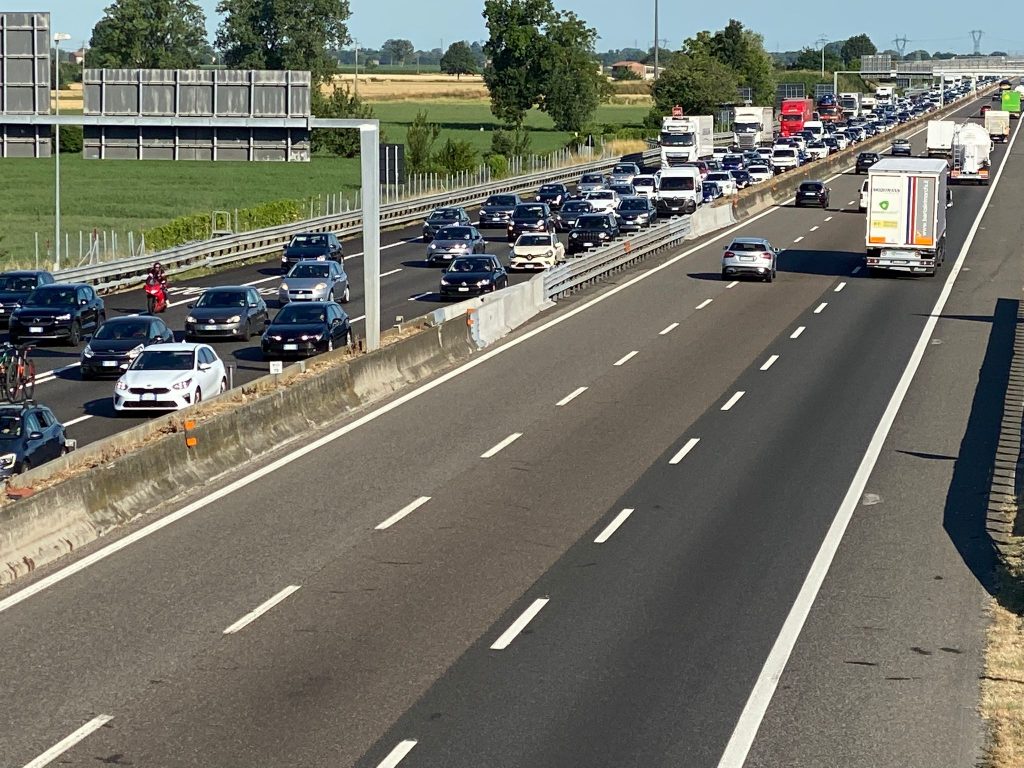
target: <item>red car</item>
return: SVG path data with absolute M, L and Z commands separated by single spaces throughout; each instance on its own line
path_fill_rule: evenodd
M 991 106 L 987 104 L 981 106 L 980 111 L 980 116 L 984 116 L 991 108 Z

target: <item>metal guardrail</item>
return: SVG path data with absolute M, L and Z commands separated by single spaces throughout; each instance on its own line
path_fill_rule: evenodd
M 304 220 L 236 235 L 232 235 L 185 245 L 144 256 L 59 271 L 56 276 L 61 281 L 91 283 L 103 292 L 140 284 L 153 261 L 160 261 L 169 275 L 178 274 L 198 268 L 210 268 L 267 256 L 281 250 L 294 234 L 310 230 L 334 232 L 343 235 L 359 232 L 361 228 L 361 211 Z M 582 174 L 609 168 L 620 160 L 606 158 L 559 169 L 547 170 L 455 191 L 442 193 L 382 206 L 380 212 L 382 226 L 398 226 L 419 221 L 437 207 L 480 204 L 491 194 L 516 192 L 534 188 L 541 183 L 573 181 Z M 657 150 L 647 150 L 641 155 L 645 163 L 655 160 L 660 156 Z

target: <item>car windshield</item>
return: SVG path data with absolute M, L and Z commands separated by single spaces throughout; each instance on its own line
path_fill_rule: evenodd
M 14 439 L 20 437 L 21 433 L 21 419 L 19 415 L 13 414 L 4 414 L 0 416 L 0 439 Z
M 317 263 L 313 264 L 299 263 L 293 267 L 286 277 L 291 278 L 306 278 L 310 279 L 327 278 L 330 274 L 330 267 L 325 263 Z
M 28 276 L 0 276 L 0 291 L 32 291 L 36 286 L 36 278 Z
M 274 318 L 273 324 L 321 324 L 326 322 L 325 310 L 322 306 L 291 303 L 286 305 Z
M 549 184 L 547 185 L 542 185 L 540 189 L 540 193 L 553 193 L 557 194 L 562 192 L 562 188 L 557 185 Z
M 442 209 L 435 211 L 430 215 L 429 219 L 433 221 L 449 221 L 458 220 L 460 217 L 460 213 L 458 209 Z
M 161 350 L 152 348 L 143 352 L 135 360 L 130 370 L 141 371 L 152 371 L 156 370 L 179 371 L 193 370 L 194 352 L 191 350 Z
M 800 191 L 809 192 L 817 192 L 821 191 L 821 185 L 813 183 L 802 183 L 800 186 Z
M 438 240 L 470 240 L 472 236 L 472 230 L 467 227 L 445 227 L 438 232 L 437 237 Z
M 586 201 L 569 201 L 563 207 L 563 213 L 571 213 L 588 212 L 592 210 L 592 206 Z
M 537 218 L 545 216 L 545 210 L 543 206 L 535 205 L 520 205 L 522 206 L 517 206 L 513 213 L 513 217 L 522 217 Z
M 613 173 L 618 174 L 635 173 L 635 169 L 632 165 L 626 164 L 618 164 L 613 169 Z
M 149 330 L 149 320 L 123 320 L 122 321 L 106 323 L 99 328 L 94 338 L 98 340 L 122 340 L 131 339 L 146 340 Z
M 738 241 L 733 243 L 729 246 L 728 250 L 736 252 L 750 252 L 765 251 L 766 247 L 764 243 L 756 242 L 748 242 Z
M 518 241 L 518 244 L 524 246 L 547 246 L 551 245 L 551 236 L 531 234 L 532 235 L 521 235 Z
M 593 184 L 597 183 L 599 184 L 604 182 L 603 176 L 599 174 L 586 174 L 581 177 L 580 184 Z
M 759 174 L 768 173 L 768 169 L 767 166 L 761 165 L 754 165 L 749 167 L 749 173 L 755 174 Z
M 503 207 L 514 206 L 518 202 L 514 196 L 506 195 L 491 195 L 484 204 L 487 206 L 492 206 Z
M 196 303 L 196 308 L 233 308 L 246 306 L 246 291 L 230 290 L 231 291 L 220 290 L 209 290 L 204 292 Z
M 33 306 L 75 306 L 77 291 L 73 288 L 61 288 L 45 287 L 35 289 L 28 298 L 26 304 Z
M 588 198 L 595 200 L 605 200 L 614 199 L 614 191 L 610 190 L 600 190 L 588 193 Z
M 718 193 L 719 189 L 717 183 L 713 182 L 702 182 L 702 193 L 706 195 L 712 195 Z
M 660 191 L 689 191 L 695 188 L 694 176 L 668 176 L 661 178 Z
M 589 229 L 610 229 L 610 224 L 608 218 L 603 215 L 586 215 L 580 217 L 577 223 L 577 227 Z
M 489 258 L 470 258 L 456 259 L 449 267 L 447 272 L 489 272 L 493 270 L 493 263 Z
M 633 184 L 634 188 L 645 187 L 653 187 L 655 183 L 654 177 L 644 176 L 638 176 L 633 178 Z
M 643 211 L 648 210 L 648 204 L 646 199 L 625 199 L 620 203 L 619 210 L 624 211 L 636 210 Z
M 294 236 L 291 242 L 291 247 L 302 248 L 326 247 L 328 242 L 327 236 L 320 234 L 303 234 Z
M 787 157 L 791 158 L 795 156 L 795 151 L 791 149 L 784 149 L 782 150 L 776 150 L 773 154 L 774 157 Z
M 693 133 L 684 133 L 680 134 L 663 132 L 660 136 L 660 144 L 663 146 L 682 146 L 686 147 L 695 145 Z

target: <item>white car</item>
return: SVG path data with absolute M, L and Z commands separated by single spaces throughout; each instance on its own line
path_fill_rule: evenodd
M 771 168 L 765 164 L 755 164 L 748 167 L 747 170 L 753 183 L 758 183 L 770 180 L 773 175 Z
M 639 175 L 634 177 L 632 182 L 636 195 L 646 197 L 652 200 L 656 199 L 659 188 L 660 170 L 658 175 Z
M 773 152 L 772 157 L 772 163 L 774 168 L 777 172 L 799 167 L 799 158 L 796 148 L 789 146 L 777 147 Z
M 813 160 L 825 159 L 829 154 L 829 148 L 823 141 L 813 141 L 808 144 L 806 151 L 808 156 Z
M 868 180 L 864 180 L 861 186 L 859 196 L 859 210 L 862 212 L 866 212 L 868 205 Z
M 721 161 L 727 154 L 730 154 L 730 150 L 729 147 L 719 146 L 713 147 L 713 159 Z
M 224 364 L 210 345 L 193 343 L 158 343 L 147 347 L 139 354 L 114 386 L 113 405 L 117 412 L 170 411 L 183 409 L 224 392 L 228 386 Z
M 845 130 L 838 130 L 833 135 L 841 151 L 844 150 L 850 145 L 850 140 Z
M 729 171 L 713 171 L 708 174 L 704 181 L 716 182 L 722 190 L 723 196 L 730 196 L 738 194 L 738 188 L 735 180 Z
M 773 149 L 772 147 L 759 147 L 756 151 L 765 161 L 770 163 Z
M 594 212 L 614 212 L 618 206 L 619 200 L 619 194 L 613 190 L 607 189 L 601 189 L 588 192 L 584 195 L 584 199 L 588 201 L 594 209 Z
M 511 249 L 509 270 L 542 270 L 552 267 L 565 260 L 565 248 L 555 233 L 524 233 L 518 237 Z

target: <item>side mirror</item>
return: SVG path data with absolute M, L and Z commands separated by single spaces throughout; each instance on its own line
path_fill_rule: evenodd
M 251 308 L 258 308 L 259 305 L 258 304 L 254 302 L 250 302 L 248 306 Z
M 80 303 L 82 306 L 85 306 L 90 302 L 86 299 L 82 299 L 81 298 Z
M 195 301 L 187 305 L 189 309 L 194 309 L 196 305 Z
M 28 440 L 38 440 L 43 438 L 43 433 L 38 431 L 32 431 L 28 436 Z
M 212 367 L 210 363 L 200 363 L 198 366 L 198 370 L 203 371 L 208 371 Z

